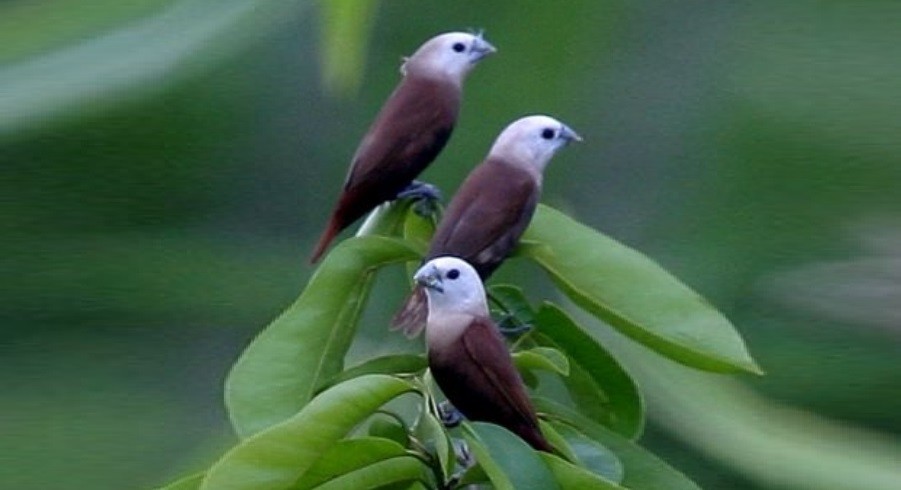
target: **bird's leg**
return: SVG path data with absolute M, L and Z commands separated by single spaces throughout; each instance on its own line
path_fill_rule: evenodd
M 458 488 L 458 484 L 463 478 L 468 470 L 475 466 L 477 462 L 474 456 L 468 446 L 465 440 L 453 438 L 451 438 L 451 443 L 457 465 L 457 471 L 450 475 L 446 482 L 438 488 L 442 490 L 448 490 Z M 469 485 L 464 488 L 472 487 Z
M 452 428 L 457 426 L 463 421 L 463 415 L 448 401 L 443 401 L 438 406 L 438 414 L 443 425 L 447 428 Z
M 414 211 L 421 216 L 426 217 L 432 216 L 438 209 L 438 204 L 442 199 L 442 195 L 440 189 L 433 185 L 422 181 L 414 180 L 404 189 L 397 194 L 397 199 L 409 199 L 414 201 Z
M 465 440 L 459 439 L 453 439 L 452 444 L 457 462 L 461 468 L 460 472 L 452 476 L 452 479 L 457 479 L 458 482 L 465 471 L 475 465 L 476 461 L 469 448 Z
M 435 186 L 426 182 L 415 180 L 398 193 L 396 197 L 399 199 L 409 199 L 418 200 L 423 199 L 436 201 L 440 201 L 442 197 L 441 191 Z

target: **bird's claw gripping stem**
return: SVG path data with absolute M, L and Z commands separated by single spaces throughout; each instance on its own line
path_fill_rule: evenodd
M 438 406 L 439 416 L 441 421 L 445 427 L 450 428 L 458 426 L 463 421 L 463 415 L 447 401 L 443 401 Z
M 442 194 L 438 187 L 423 181 L 413 180 L 407 187 L 397 194 L 397 199 L 407 199 L 415 201 L 414 211 L 421 216 L 426 217 L 433 215 L 438 209 L 438 204 L 442 199 Z

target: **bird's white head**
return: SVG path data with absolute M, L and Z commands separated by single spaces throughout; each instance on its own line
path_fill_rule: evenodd
M 488 316 L 488 311 L 485 293 L 482 281 L 475 269 L 467 262 L 456 257 L 448 256 L 443 256 L 431 260 L 422 266 L 414 276 L 414 280 L 425 289 L 429 304 L 429 315 L 449 315 Z
M 521 118 L 508 125 L 500 134 L 489 152 L 489 156 L 497 157 L 517 165 L 521 165 L 534 174 L 540 182 L 542 173 L 548 162 L 559 149 L 574 141 L 579 142 L 583 139 L 568 126 L 551 117 L 543 115 L 533 115 Z
M 407 58 L 401 68 L 401 72 L 405 75 L 416 75 L 431 78 L 436 78 L 461 84 L 465 77 L 480 60 L 489 55 L 496 52 L 496 48 L 484 39 L 481 33 L 474 34 L 461 32 L 452 32 L 435 36 L 424 43 L 414 54 Z

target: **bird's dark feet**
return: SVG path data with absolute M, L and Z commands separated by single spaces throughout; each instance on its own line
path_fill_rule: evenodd
M 533 325 L 521 321 L 514 314 L 506 314 L 497 321 L 498 330 L 506 337 L 511 338 L 515 338 L 529 331 L 533 328 Z
M 439 201 L 442 199 L 441 191 L 435 186 L 426 182 L 414 180 L 405 188 L 396 195 L 398 199 L 428 200 Z
M 438 406 L 439 416 L 441 421 L 446 428 L 452 428 L 457 426 L 463 421 L 463 414 L 460 412 L 447 401 L 443 401 Z
M 414 211 L 421 216 L 427 217 L 432 215 L 438 210 L 438 204 L 442 199 L 442 195 L 440 189 L 433 185 L 422 181 L 415 180 L 396 195 L 398 199 L 407 199 L 415 201 Z
M 474 466 L 476 462 L 465 440 L 457 439 L 453 439 L 452 442 L 455 455 L 455 458 L 461 469 L 460 473 L 453 476 L 459 480 L 465 471 Z
M 457 465 L 456 471 L 450 475 L 444 485 L 440 487 L 443 490 L 448 490 L 458 488 L 458 484 L 465 476 L 467 471 L 476 465 L 477 461 L 468 446 L 465 440 L 455 438 L 451 438 L 451 443 Z M 471 488 L 468 484 L 465 488 Z

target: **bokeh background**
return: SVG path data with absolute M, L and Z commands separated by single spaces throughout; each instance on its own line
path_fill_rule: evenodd
M 400 58 L 437 32 L 481 27 L 500 51 L 468 78 L 460 124 L 446 151 L 424 176 L 451 194 L 503 126 L 525 113 L 546 112 L 566 121 L 586 138 L 557 157 L 548 170 L 543 200 L 658 260 L 732 318 L 767 375 L 761 378 L 705 375 L 661 361 L 611 335 L 608 342 L 640 383 L 651 411 L 643 443 L 708 489 L 901 488 L 901 82 L 901 6 L 892 2 L 638 2 L 616 1 L 529 2 L 162 0 L 6 0 L 0 4 L 0 273 L 0 488 L 149 488 L 205 466 L 234 441 L 222 403 L 222 380 L 245 344 L 298 294 L 313 269 L 305 261 L 343 178 L 355 145 L 397 80 Z M 403 293 L 402 270 L 381 281 L 357 355 L 382 346 L 383 323 Z M 529 285 L 536 300 L 553 294 L 532 268 L 508 265 L 501 274 Z

